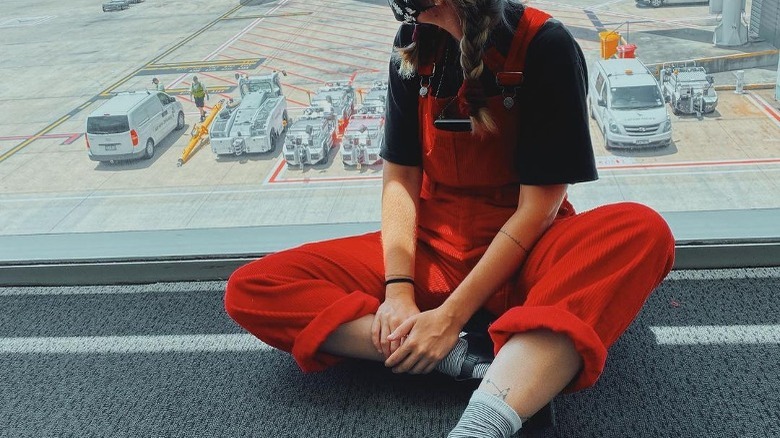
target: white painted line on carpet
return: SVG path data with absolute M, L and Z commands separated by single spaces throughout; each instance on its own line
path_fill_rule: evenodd
M 166 335 L 144 336 L 97 336 L 75 337 L 32 337 L 0 338 L 0 354 L 29 354 L 34 353 L 53 354 L 138 353 L 159 353 L 182 352 L 189 353 L 212 352 L 246 352 L 272 350 L 271 347 L 249 334 L 203 334 L 199 335 Z
M 0 297 L 15 296 L 59 296 L 82 295 L 117 295 L 150 294 L 189 293 L 223 293 L 226 286 L 226 280 L 186 283 L 160 283 L 148 285 L 125 285 L 91 286 L 52 286 L 48 287 L 36 286 L 17 286 L 0 288 Z
M 656 337 L 656 342 L 661 345 L 707 345 L 730 344 L 780 344 L 780 325 L 733 325 L 729 326 L 682 326 L 672 327 L 668 326 L 656 327 L 651 326 L 650 329 Z
M 780 278 L 780 267 L 769 267 L 765 268 L 724 269 L 700 270 L 674 270 L 669 273 L 665 280 L 715 280 L 732 279 L 737 280 L 749 278 L 761 279 L 772 278 Z

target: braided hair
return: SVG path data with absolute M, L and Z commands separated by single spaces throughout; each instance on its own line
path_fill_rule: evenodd
M 513 26 L 509 23 L 507 18 L 509 11 L 523 8 L 520 4 L 510 0 L 443 0 L 451 2 L 461 21 L 463 37 L 459 44 L 461 54 L 460 61 L 464 77 L 463 85 L 458 92 L 461 112 L 470 116 L 474 133 L 496 132 L 497 127 L 487 108 L 487 100 L 479 80 L 484 70 L 483 58 L 485 45 L 494 27 L 500 23 L 513 30 Z M 425 51 L 430 39 L 417 34 L 424 31 L 427 26 L 416 26 L 412 44 L 402 48 L 394 48 L 394 58 L 398 63 L 400 76 L 407 79 L 413 77 L 422 56 L 421 52 Z

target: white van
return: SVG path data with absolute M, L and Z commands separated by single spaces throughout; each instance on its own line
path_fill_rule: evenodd
M 87 117 L 86 125 L 86 143 L 90 159 L 94 161 L 106 161 L 123 160 L 143 157 L 149 160 L 154 154 L 155 146 L 174 129 L 182 129 L 185 124 L 184 112 L 181 103 L 176 99 L 163 92 L 138 91 L 117 94 Z
M 660 86 L 655 77 L 639 59 L 633 58 L 599 60 L 595 63 L 590 80 L 589 101 L 590 115 L 597 123 L 602 132 L 605 148 L 627 148 L 664 147 L 672 144 L 671 119 L 668 113 Z

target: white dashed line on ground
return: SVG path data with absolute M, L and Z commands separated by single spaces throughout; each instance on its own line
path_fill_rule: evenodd
M 706 345 L 749 344 L 780 344 L 780 325 L 733 325 L 729 326 L 672 326 L 650 327 L 659 345 Z
M 80 354 L 113 353 L 127 354 L 134 353 L 165 353 L 182 352 L 189 353 L 212 352 L 247 352 L 269 350 L 273 349 L 250 334 L 201 334 L 194 335 L 121 336 L 51 337 L 34 337 L 0 338 L 0 354 Z

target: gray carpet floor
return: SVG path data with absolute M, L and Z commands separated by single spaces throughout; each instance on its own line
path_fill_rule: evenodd
M 148 351 L 121 343 L 131 336 L 143 345 L 168 336 L 243 334 L 224 312 L 222 305 L 223 282 L 47 288 L 0 288 L 0 437 L 13 437 L 443 437 L 457 421 L 476 382 L 455 382 L 441 375 L 415 376 L 391 374 L 379 364 L 351 361 L 320 373 L 303 375 L 288 354 L 268 348 L 220 348 L 219 341 L 207 348 L 173 351 Z M 780 437 L 780 268 L 715 271 L 675 271 L 658 288 L 624 336 L 612 347 L 604 374 L 596 386 L 575 394 L 560 395 L 555 401 L 557 424 L 546 436 L 571 437 Z M 761 330 L 751 338 L 699 336 L 695 342 L 661 343 L 654 330 L 659 327 L 706 327 L 714 326 Z M 73 348 L 86 337 L 113 337 L 120 346 L 108 351 Z M 69 347 L 56 348 L 45 340 L 78 337 Z

